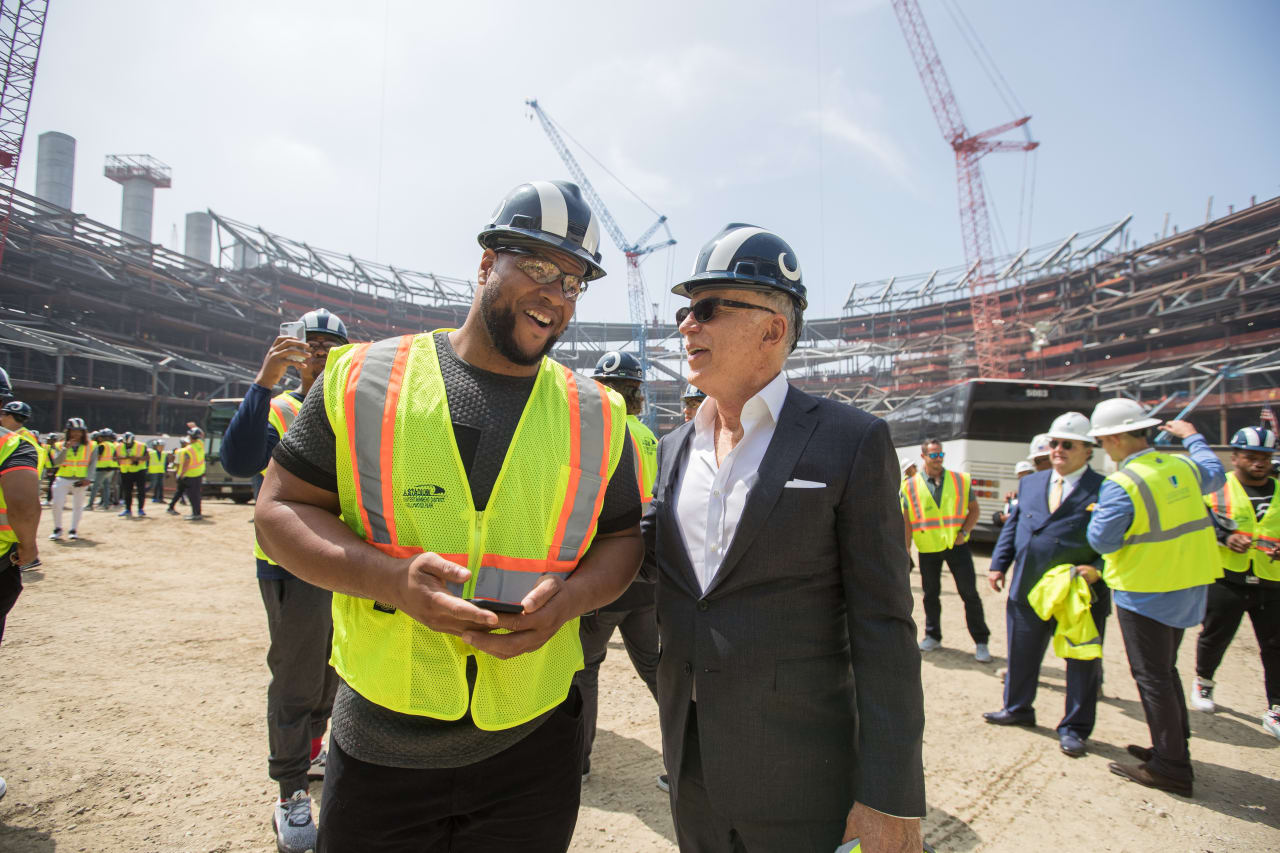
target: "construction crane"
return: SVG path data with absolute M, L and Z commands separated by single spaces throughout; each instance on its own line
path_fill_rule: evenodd
M 13 196 L 48 5 L 48 0 L 0 0 L 0 62 L 3 68 L 3 77 L 0 81 L 0 196 L 0 259 L 2 259 L 11 221 Z
M 639 264 L 647 255 L 677 243 L 671 236 L 666 216 L 659 214 L 657 220 L 634 242 L 628 240 L 615 219 L 588 179 L 562 137 L 557 126 L 534 98 L 525 103 L 538 119 L 545 133 L 618 249 L 625 255 L 627 266 L 627 282 L 633 337 L 639 351 L 639 359 L 647 378 L 649 367 L 647 348 L 647 321 L 646 317 L 647 295 Z M 650 405 L 646 410 L 644 420 L 652 429 L 656 424 L 656 410 Z M 665 235 L 665 239 L 649 242 L 660 229 Z
M 993 256 L 991 228 L 980 159 L 990 152 L 1029 151 L 1039 147 L 1038 141 L 998 139 L 1001 134 L 1025 126 L 1031 117 L 1024 116 L 973 135 L 968 131 L 935 45 L 916 0 L 891 0 L 943 136 L 954 152 L 956 161 L 960 217 L 969 279 L 971 308 L 979 375 L 998 378 L 1011 376 L 1004 327 L 992 264 Z

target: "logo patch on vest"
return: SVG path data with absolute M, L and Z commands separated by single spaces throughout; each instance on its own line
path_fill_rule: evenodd
M 401 495 L 407 507 L 416 509 L 421 508 L 431 508 L 445 499 L 445 488 L 434 484 L 420 484 L 406 487 Z

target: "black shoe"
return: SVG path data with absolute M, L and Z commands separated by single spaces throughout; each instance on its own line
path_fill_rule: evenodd
M 986 722 L 997 725 L 1008 726 L 1016 726 L 1035 727 L 1035 719 L 1034 715 L 1017 715 L 1003 709 L 996 712 L 984 712 L 983 717 Z
M 1129 754 L 1143 762 L 1149 762 L 1154 756 L 1154 750 L 1149 747 L 1144 747 L 1134 744 L 1130 744 L 1125 748 Z
M 1146 763 L 1138 765 L 1123 765 L 1116 762 L 1110 762 L 1109 766 L 1110 772 L 1145 786 L 1189 797 L 1193 796 L 1193 787 L 1191 780 L 1179 780 L 1151 771 Z
M 1077 758 L 1082 757 L 1086 754 L 1087 750 L 1084 738 L 1079 737 L 1069 732 L 1062 732 L 1059 736 L 1061 751 L 1070 757 Z

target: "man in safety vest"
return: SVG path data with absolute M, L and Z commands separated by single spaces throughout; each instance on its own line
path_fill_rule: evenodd
M 1277 434 L 1260 426 L 1238 430 L 1231 439 L 1233 470 L 1227 474 L 1226 485 L 1205 499 L 1218 521 L 1219 561 L 1226 573 L 1208 589 L 1206 612 L 1196 651 L 1196 676 L 1190 700 L 1195 709 L 1210 713 L 1216 711 L 1213 676 L 1245 613 L 1249 614 L 1261 652 L 1267 707 L 1262 719 L 1265 730 L 1280 739 L 1280 481 L 1271 474 L 1272 459 L 1277 449 Z
M 146 460 L 146 472 L 149 480 L 153 503 L 163 503 L 165 473 L 166 469 L 164 443 L 163 439 L 156 438 L 148 442 Z
M 598 711 L 598 684 L 599 670 L 607 654 L 609 642 L 616 628 L 620 630 L 625 648 L 636 671 L 652 695 L 656 698 L 656 675 L 660 650 L 653 583 L 638 578 L 619 599 L 595 612 L 584 615 L 581 620 L 581 639 L 584 655 L 584 667 L 575 678 L 583 696 L 585 737 L 583 779 L 588 779 Z M 638 417 L 644 406 L 644 372 L 640 361 L 629 353 L 609 351 L 599 359 L 592 377 L 621 396 L 626 404 L 628 431 L 636 464 L 641 506 L 651 503 L 657 461 L 657 441 L 652 432 Z M 665 776 L 659 776 L 659 787 L 667 791 Z
M 97 464 L 88 497 L 87 508 L 92 512 L 96 499 L 98 503 L 97 509 L 101 511 L 109 511 L 112 501 L 113 486 L 120 467 L 116 459 L 117 444 L 115 432 L 109 428 L 103 428 L 96 431 L 91 437 L 96 446 L 97 456 Z
M 39 434 L 31 431 L 26 425 L 33 413 L 31 406 L 23 401 L 11 400 L 0 406 L 0 428 L 15 432 L 36 449 L 38 457 L 37 476 L 42 477 L 47 466 L 48 458 L 47 450 L 41 442 Z
M 642 559 L 639 492 L 621 397 L 546 357 L 569 323 L 588 281 L 601 277 L 598 223 L 576 185 L 539 181 L 518 186 L 500 203 L 485 231 L 474 299 L 462 328 L 338 348 L 272 457 L 255 507 L 264 551 L 305 580 L 334 591 L 333 663 L 341 679 L 335 702 L 317 843 L 331 850 L 566 850 L 570 842 L 580 799 L 583 741 L 580 692 L 571 683 L 583 660 L 577 618 L 616 599 L 630 584 Z
M 1160 426 L 1162 431 L 1181 439 L 1190 457 L 1150 447 L 1147 432 L 1161 420 L 1147 416 L 1141 404 L 1122 397 L 1100 402 L 1092 413 L 1090 434 L 1119 467 L 1100 487 L 1098 501 L 1086 532 L 1090 546 L 1105 557 L 1102 578 L 1110 588 L 1131 669 L 1139 691 L 1153 746 L 1129 745 L 1128 750 L 1141 764 L 1110 763 L 1111 772 L 1147 786 L 1191 797 L 1194 776 L 1189 756 L 1189 728 L 1183 688 L 1176 669 L 1177 653 L 1185 630 L 1204 619 L 1208 586 L 1223 573 L 1211 519 L 1200 495 L 1220 490 L 1225 482 L 1222 465 L 1191 423 L 1175 419 Z
M 204 437 L 203 431 L 198 426 L 190 426 L 188 433 L 188 444 L 175 454 L 176 478 L 175 501 L 170 503 L 168 510 L 169 514 L 177 514 L 174 504 L 180 496 L 185 496 L 192 512 L 184 517 L 186 521 L 199 521 L 203 519 L 202 510 L 202 480 L 206 469 Z
M 945 454 L 941 441 L 927 438 L 921 445 L 922 471 L 904 481 L 900 489 L 908 557 L 913 541 L 918 551 L 925 611 L 925 638 L 918 643 L 921 650 L 927 652 L 941 647 L 941 574 L 944 561 L 950 570 L 958 593 L 963 600 L 967 627 L 975 646 L 975 659 L 983 663 L 992 661 L 988 646 L 990 632 L 985 622 L 984 610 L 976 585 L 975 569 L 968 538 L 979 517 L 979 504 L 972 491 L 970 475 L 946 469 L 944 465 Z
M 3 638 L 6 619 L 22 591 L 21 569 L 38 565 L 37 529 L 41 511 L 39 498 L 38 445 L 16 431 L 0 426 L 0 642 Z M 0 367 L 0 402 L 6 402 L 13 396 L 8 373 Z
M 138 517 L 145 517 L 145 503 L 147 480 L 147 469 L 146 446 L 137 440 L 131 431 L 125 431 L 116 446 L 116 452 L 124 509 L 119 513 L 119 517 L 132 517 L 132 506 L 135 494 L 137 498 Z
M 287 846 L 307 846 L 308 832 L 314 845 L 315 822 L 291 801 L 295 792 L 308 790 L 309 779 L 323 779 L 326 759 L 322 741 L 330 719 L 338 678 L 329 663 L 332 631 L 331 592 L 300 579 L 269 558 L 255 539 L 256 576 L 267 617 L 269 640 L 267 661 L 271 676 L 267 692 L 268 773 L 279 787 L 273 808 L 278 841 Z M 310 388 L 322 377 L 329 349 L 349 343 L 344 322 L 336 315 L 321 307 L 303 315 L 303 338 L 280 335 L 271 343 L 256 377 L 225 430 L 219 455 L 224 469 L 233 476 L 254 478 L 258 486 L 276 445 L 293 423 Z M 300 388 L 271 396 L 291 365 L 300 374 Z

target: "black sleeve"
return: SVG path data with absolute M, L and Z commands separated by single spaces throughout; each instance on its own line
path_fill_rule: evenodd
M 628 434 L 624 434 L 623 451 L 620 459 L 607 487 L 597 526 L 597 533 L 604 534 L 613 533 L 627 529 L 639 523 L 641 516 L 641 507 L 638 481 L 636 477 L 632 443 Z
M 0 465 L 0 473 L 15 469 L 23 468 L 38 469 L 39 456 L 35 446 L 24 440 L 19 440 L 18 445 Z
M 317 381 L 309 391 L 298 415 L 284 436 L 275 446 L 271 457 L 284 469 L 313 486 L 332 492 L 338 492 L 336 469 L 336 439 L 325 409 L 323 394 L 323 381 Z

